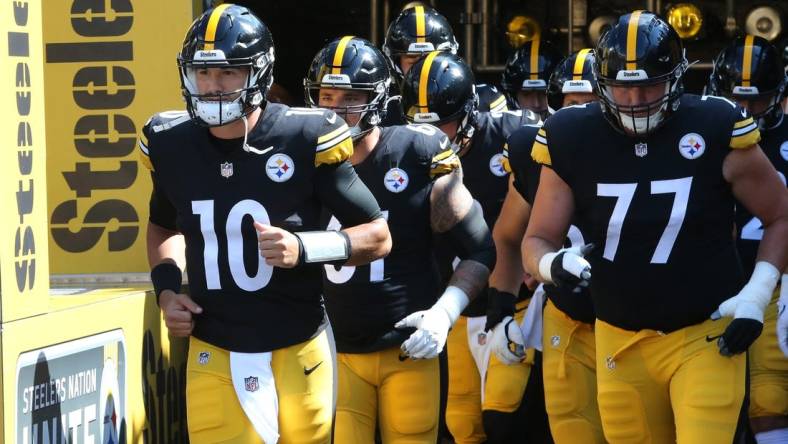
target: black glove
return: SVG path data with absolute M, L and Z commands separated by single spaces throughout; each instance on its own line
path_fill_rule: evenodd
M 487 305 L 486 320 L 485 331 L 490 331 L 507 316 L 514 317 L 516 306 L 516 295 L 506 292 L 502 292 L 494 288 L 490 287 L 487 291 L 488 300 Z
M 752 345 L 762 332 L 763 328 L 763 323 L 753 319 L 745 318 L 735 318 L 727 327 L 721 336 L 717 337 L 717 344 L 721 355 L 726 356 L 732 356 L 746 351 Z
M 580 247 L 574 247 L 560 250 L 555 253 L 549 253 L 553 256 L 542 257 L 542 261 L 550 260 L 549 267 L 549 276 L 544 276 L 541 261 L 540 263 L 540 273 L 544 277 L 549 278 L 556 287 L 565 290 L 573 291 L 579 287 L 589 287 L 591 276 L 591 268 L 589 262 L 583 257 L 593 250 L 594 244 L 587 244 Z

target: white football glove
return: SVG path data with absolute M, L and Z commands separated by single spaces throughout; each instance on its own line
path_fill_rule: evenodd
M 788 357 L 788 274 L 783 274 L 781 288 L 780 296 L 777 303 L 777 321 L 776 325 L 777 331 L 777 335 L 779 346 L 785 356 Z
M 712 314 L 711 318 L 715 320 L 727 315 L 734 318 L 718 340 L 718 344 L 721 354 L 728 356 L 746 351 L 762 332 L 764 312 L 770 300 L 780 275 L 779 270 L 768 262 L 760 261 L 756 264 L 751 278 L 738 294 L 721 303 L 717 311 Z
M 499 361 L 507 365 L 512 365 L 521 362 L 525 357 L 525 341 L 520 327 L 511 316 L 507 316 L 493 328 L 492 345 L 492 349 Z
M 404 328 L 411 327 L 417 330 L 406 340 L 402 343 L 401 350 L 405 356 L 415 359 L 428 359 L 437 357 L 445 345 L 449 330 L 469 301 L 468 296 L 460 289 L 453 286 L 448 286 L 439 300 L 429 309 L 412 313 L 395 324 L 395 328 Z

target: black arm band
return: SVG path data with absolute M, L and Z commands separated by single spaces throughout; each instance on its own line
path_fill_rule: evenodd
M 182 282 L 182 272 L 178 266 L 170 262 L 163 262 L 155 266 L 151 271 L 151 281 L 153 285 L 156 298 L 157 306 L 159 303 L 159 297 L 162 291 L 167 290 L 171 290 L 176 293 L 180 293 Z
M 485 221 L 480 204 L 475 200 L 473 205 L 467 214 L 453 227 L 448 232 L 452 239 L 457 245 L 459 258 L 463 260 L 471 260 L 480 263 L 492 271 L 496 262 L 496 252 L 491 233 Z

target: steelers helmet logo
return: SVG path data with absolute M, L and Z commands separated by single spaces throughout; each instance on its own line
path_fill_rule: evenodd
M 693 133 L 688 133 L 682 137 L 679 143 L 679 150 L 681 155 L 687 159 L 693 160 L 698 158 L 705 152 L 706 146 L 704 139 L 699 134 Z
M 390 191 L 394 193 L 399 193 L 406 189 L 409 183 L 409 178 L 407 174 L 404 170 L 397 168 L 392 168 L 385 174 L 384 179 L 384 186 Z
M 274 154 L 266 161 L 266 173 L 269 178 L 275 182 L 284 182 L 288 180 L 293 176 L 295 168 L 293 160 L 287 154 Z
M 780 149 L 779 151 L 782 157 L 785 161 L 788 161 L 788 141 L 786 141 L 781 144 Z
M 491 172 L 496 176 L 501 177 L 506 176 L 507 173 L 504 166 L 503 162 L 504 156 L 500 153 L 499 153 L 492 156 L 489 162 L 489 167 Z

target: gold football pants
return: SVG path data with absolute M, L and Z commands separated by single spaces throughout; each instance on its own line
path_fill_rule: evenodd
M 557 444 L 576 443 L 605 443 L 597 400 L 595 341 L 593 325 L 574 320 L 558 309 L 552 302 L 548 300 L 543 317 L 543 377 L 546 407 L 553 439 Z
M 439 363 L 437 359 L 417 360 L 408 359 L 400 360 L 400 349 L 396 347 L 376 352 L 359 354 L 338 353 L 338 393 L 334 435 L 336 444 L 374 444 L 376 423 L 379 427 L 383 444 L 433 444 L 437 441 L 439 406 Z
M 788 416 L 788 360 L 779 348 L 776 332 L 777 310 L 776 302 L 780 291 L 779 286 L 771 302 L 767 307 L 764 318 L 763 332 L 749 350 L 750 368 L 750 397 L 749 414 L 750 418 L 763 417 Z
M 313 339 L 288 347 L 273 351 L 271 364 L 278 400 L 279 444 L 329 444 L 331 439 L 334 363 L 327 333 L 323 331 Z M 189 436 L 191 444 L 215 443 L 236 444 L 258 444 L 263 442 L 244 412 L 235 393 L 230 370 L 230 352 L 191 337 L 187 367 L 186 399 Z M 200 362 L 199 355 L 208 352 L 208 359 Z
M 729 443 L 733 441 L 745 394 L 746 353 L 728 357 L 720 355 L 715 339 L 706 340 L 721 335 L 731 319 L 715 321 L 708 320 L 667 334 L 655 330 L 627 331 L 598 320 L 595 326 L 598 400 L 605 438 L 611 443 L 673 443 L 684 444 L 707 443 Z

